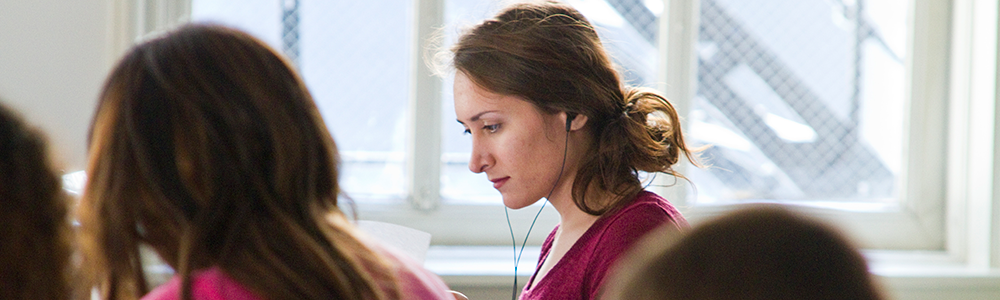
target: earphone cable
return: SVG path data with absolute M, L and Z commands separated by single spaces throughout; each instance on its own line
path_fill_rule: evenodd
M 544 208 L 558 184 L 564 170 L 568 152 L 569 129 L 567 124 L 566 138 L 565 141 L 563 158 L 557 178 L 552 188 L 546 197 L 546 201 L 538 211 L 532 221 L 527 232 L 519 252 L 517 251 L 516 240 L 514 237 L 512 226 L 510 222 L 507 208 L 505 205 L 505 216 L 506 216 L 512 239 L 512 245 L 515 251 L 514 274 L 514 282 L 512 290 L 512 300 L 516 299 L 517 293 L 517 272 L 519 261 L 520 259 L 531 231 L 541 212 Z

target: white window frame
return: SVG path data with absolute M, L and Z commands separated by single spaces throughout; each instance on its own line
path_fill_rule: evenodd
M 907 47 L 910 52 L 906 66 L 909 89 L 906 93 L 908 100 L 906 119 L 907 136 L 904 140 L 910 150 L 904 159 L 906 163 L 901 173 L 912 175 L 902 177 L 899 181 L 901 205 L 888 208 L 830 207 L 826 204 L 810 205 L 804 202 L 793 202 L 798 209 L 836 224 L 851 234 L 866 248 L 940 250 L 945 246 L 944 220 L 945 177 L 944 166 L 946 116 L 945 112 L 948 80 L 947 66 L 948 44 L 940 41 L 947 41 L 949 34 L 948 1 L 912 1 L 913 8 L 909 20 L 919 20 L 911 33 L 912 39 Z M 661 30 L 667 34 L 665 49 L 668 64 L 665 76 L 668 85 L 675 88 L 667 89 L 669 98 L 684 112 L 690 107 L 695 91 L 697 66 L 693 45 L 697 43 L 699 0 L 694 0 L 669 1 L 668 21 L 661 23 Z M 702 205 L 682 202 L 687 198 L 683 194 L 672 198 L 675 203 L 687 208 L 683 213 L 695 221 L 734 209 L 734 205 Z
M 896 209 L 863 212 L 827 207 L 803 207 L 806 212 L 829 220 L 843 228 L 866 248 L 890 250 L 915 250 L 920 260 L 974 266 L 981 268 L 1000 267 L 1000 237 L 992 231 L 1000 228 L 1000 206 L 993 205 L 994 187 L 1000 188 L 1000 183 L 994 174 L 1000 167 L 992 158 L 1000 141 L 996 139 L 997 37 L 997 3 L 986 0 L 930 0 L 913 2 L 912 20 L 916 20 L 909 47 L 911 54 L 907 64 L 910 102 L 906 127 L 910 129 L 906 141 L 909 151 L 904 168 L 906 182 L 901 182 L 903 203 Z M 435 30 L 443 26 L 444 0 L 414 0 L 416 13 L 411 92 L 411 131 L 407 147 L 409 191 L 406 201 L 370 203 L 356 198 L 359 218 L 400 224 L 433 233 L 435 245 L 510 245 L 511 238 L 501 205 L 443 204 L 440 194 L 442 78 L 435 76 L 428 66 L 426 49 L 439 47 L 427 44 Z M 667 0 L 660 27 L 661 78 L 672 89 L 663 89 L 681 112 L 687 110 L 694 89 L 695 55 L 692 47 L 672 45 L 690 45 L 697 40 L 697 0 Z M 187 21 L 190 11 L 190 0 L 113 0 L 116 19 L 111 22 L 115 54 L 123 53 L 139 35 Z M 685 187 L 674 187 L 656 190 L 676 204 L 694 223 L 732 208 L 728 206 L 704 206 L 685 203 Z M 559 216 L 547 207 L 538 222 L 529 243 L 538 245 Z M 536 206 L 510 214 L 519 243 L 534 215 Z M 871 251 L 874 257 L 884 257 L 885 251 Z M 892 252 L 894 257 L 916 257 Z
M 109 54 L 114 58 L 108 61 L 115 65 L 123 54 L 139 40 L 148 35 L 155 32 L 168 29 L 189 22 L 191 11 L 191 0 L 109 0 L 112 19 L 108 24 L 108 32 L 110 37 Z
M 982 171 L 969 169 L 969 162 L 944 161 L 945 153 L 956 153 L 955 145 L 972 141 L 993 141 L 992 135 L 970 140 L 970 130 L 951 120 L 969 120 L 947 115 L 958 113 L 954 102 L 968 103 L 972 100 L 948 93 L 949 79 L 956 77 L 948 73 L 950 45 L 946 42 L 951 34 L 950 1 L 914 1 L 911 20 L 917 20 L 909 47 L 911 54 L 907 65 L 909 85 L 909 101 L 906 128 L 910 129 L 905 140 L 909 149 L 922 149 L 908 152 L 904 173 L 920 176 L 902 176 L 901 206 L 866 210 L 835 208 L 820 206 L 798 206 L 802 211 L 829 220 L 847 231 L 865 247 L 876 249 L 940 251 L 954 248 L 956 237 L 947 238 L 952 230 L 955 216 L 944 214 L 946 206 L 957 202 L 954 187 L 946 185 L 963 172 Z M 416 0 L 418 8 L 414 77 L 416 83 L 411 101 L 415 108 L 413 141 L 422 143 L 409 143 L 414 150 L 409 150 L 411 182 L 410 207 L 395 205 L 359 203 L 358 208 L 364 218 L 397 223 L 434 233 L 436 244 L 508 245 L 511 238 L 499 206 L 442 204 L 438 191 L 440 182 L 440 103 L 440 78 L 434 77 L 426 68 L 424 49 L 440 46 L 425 44 L 432 29 L 441 27 L 443 0 Z M 661 28 L 661 57 L 666 57 L 658 68 L 670 89 L 663 89 L 681 112 L 685 111 L 694 92 L 696 60 L 692 45 L 697 41 L 698 1 L 694 0 L 667 1 Z M 707 206 L 685 203 L 686 191 L 682 180 L 680 185 L 668 188 L 659 188 L 657 192 L 668 197 L 694 222 L 731 210 L 734 206 L 726 205 Z M 549 224 L 558 221 L 558 215 L 547 214 L 543 220 L 543 234 L 536 233 L 532 242 L 539 244 Z M 510 220 L 514 224 L 529 224 L 534 214 L 520 214 Z M 985 178 L 969 174 L 961 177 Z
M 993 158 L 998 148 L 997 129 L 997 47 L 998 7 L 995 1 L 967 0 L 932 0 L 928 1 L 912 1 L 909 59 L 906 64 L 908 82 L 906 128 L 907 154 L 901 184 L 901 204 L 897 209 L 860 211 L 849 209 L 814 206 L 799 207 L 806 213 L 823 218 L 838 226 L 865 248 L 878 250 L 865 252 L 888 274 L 913 274 L 911 269 L 900 273 L 899 265 L 946 266 L 964 270 L 972 269 L 990 273 L 1000 266 L 1000 237 L 994 231 L 1000 228 L 1000 207 L 992 204 L 1000 183 L 994 175 L 1000 167 Z M 667 93 L 681 112 L 687 110 L 695 90 L 696 57 L 692 46 L 697 40 L 698 0 L 671 0 L 660 29 L 667 35 L 662 57 L 667 57 L 668 66 L 663 70 L 666 84 L 674 88 Z M 676 201 L 690 219 L 696 221 L 734 209 L 732 205 L 696 205 Z M 685 199 L 682 189 L 674 189 L 672 199 Z
M 948 255 L 972 268 L 987 269 L 1000 267 L 1000 238 L 992 231 L 1000 229 L 1000 206 L 993 205 L 1000 183 L 995 175 L 1000 166 L 994 158 L 1000 139 L 996 138 L 998 122 L 997 115 L 998 55 L 998 5 L 997 1 L 971 0 L 955 0 L 952 5 L 953 13 L 951 52 L 950 110 L 949 153 L 956 153 L 949 156 L 946 208 L 948 241 L 945 247 Z

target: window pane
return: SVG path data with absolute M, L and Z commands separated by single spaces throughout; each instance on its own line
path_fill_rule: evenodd
M 223 24 L 243 30 L 266 42 L 272 47 L 281 50 L 282 12 L 279 0 L 248 0 L 244 1 L 234 0 L 193 0 L 191 6 L 191 19 L 196 22 L 207 22 Z
M 196 21 L 215 21 L 249 31 L 294 58 L 336 142 L 341 155 L 341 186 L 349 196 L 360 201 L 405 200 L 407 185 L 404 175 L 410 63 L 411 52 L 412 0 L 333 1 L 311 0 L 253 0 L 193 0 L 192 19 Z
M 905 70 L 908 1 L 820 0 L 702 0 L 700 6 L 697 81 L 697 93 L 688 117 L 690 138 L 693 143 L 714 145 L 704 155 L 712 167 L 704 169 L 688 169 L 689 176 L 697 187 L 696 202 L 719 202 L 772 200 L 896 202 L 903 151 L 905 92 Z
M 657 81 L 656 68 L 658 61 L 656 45 L 657 41 L 658 18 L 664 3 L 659 0 L 633 1 L 619 0 L 571 0 L 566 2 L 580 11 L 598 28 L 598 33 L 616 63 L 624 69 L 624 78 L 632 85 L 653 87 Z M 476 203 L 501 205 L 500 195 L 492 186 L 484 174 L 472 174 L 467 167 L 471 149 L 471 141 L 468 136 L 461 135 L 464 129 L 455 119 L 452 85 L 453 78 L 446 78 L 443 89 L 443 131 L 441 192 L 444 203 Z M 508 1 L 447 0 L 445 14 L 445 44 L 447 48 L 453 44 L 460 31 L 496 14 Z
M 453 77 L 449 76 L 443 79 L 442 96 L 442 146 L 441 195 L 443 203 L 464 203 L 501 204 L 500 195 L 492 186 L 485 174 L 473 174 L 467 167 L 471 154 L 471 140 L 469 136 L 463 134 L 465 128 L 456 121 L 453 94 Z M 444 27 L 444 49 L 450 49 L 462 31 L 490 17 L 503 7 L 502 3 L 495 1 L 467 0 L 445 0 Z

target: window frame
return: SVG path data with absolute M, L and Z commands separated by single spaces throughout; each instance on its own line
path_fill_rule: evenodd
M 799 210 L 832 223 L 846 231 L 865 248 L 923 250 L 942 250 L 945 246 L 943 203 L 945 179 L 944 160 L 946 133 L 943 129 L 950 125 L 946 116 L 948 72 L 948 43 L 940 43 L 949 37 L 950 10 L 948 1 L 913 1 L 909 19 L 915 26 L 911 28 L 908 49 L 910 54 L 906 63 L 907 77 L 907 113 L 904 128 L 907 128 L 906 149 L 921 149 L 921 151 L 908 151 L 904 157 L 905 165 L 900 180 L 900 203 L 899 207 L 855 209 L 799 201 L 786 203 Z M 661 31 L 667 32 L 666 45 L 661 45 L 669 62 L 664 71 L 667 85 L 680 88 L 668 89 L 668 96 L 681 112 L 688 111 L 696 89 L 697 58 L 694 48 L 698 41 L 699 0 L 673 0 L 668 6 L 668 20 L 661 23 Z M 676 204 L 686 208 L 681 210 L 688 218 L 697 221 L 712 217 L 737 208 L 739 204 L 704 205 L 689 202 L 684 189 L 673 191 L 676 195 L 670 199 Z
M 907 62 L 907 127 L 905 165 L 901 177 L 900 206 L 892 208 L 875 208 L 867 211 L 815 205 L 794 205 L 797 209 L 830 222 L 844 230 L 864 248 L 884 250 L 913 250 L 938 256 L 935 260 L 964 261 L 977 257 L 981 261 L 1000 257 L 1000 247 L 994 246 L 1000 238 L 988 234 L 1000 221 L 1000 209 L 991 205 L 994 167 L 993 156 L 997 141 L 994 128 L 984 128 L 973 124 L 997 124 L 994 111 L 997 64 L 981 64 L 996 61 L 996 28 L 996 10 L 981 9 L 991 3 L 975 0 L 912 1 L 909 58 Z M 508 242 L 508 232 L 496 218 L 499 209 L 481 205 L 444 205 L 438 196 L 429 202 L 413 205 L 421 208 L 412 213 L 398 211 L 399 207 L 359 204 L 359 209 L 369 218 L 400 223 L 435 233 L 435 244 L 502 245 Z M 660 26 L 660 57 L 665 57 L 658 68 L 667 95 L 681 112 L 686 110 L 694 90 L 697 63 L 693 46 L 670 46 L 675 45 L 694 45 L 697 38 L 698 0 L 667 0 Z M 686 201 L 689 188 L 681 180 L 677 186 L 659 188 L 674 182 L 661 176 L 651 189 L 673 201 L 694 224 L 738 207 L 734 205 L 697 205 Z M 440 107 L 440 93 L 420 103 L 435 108 Z M 531 222 L 532 213 L 510 219 L 515 224 Z M 558 222 L 558 214 L 543 215 L 542 224 Z M 418 0 L 418 3 L 433 3 L 439 8 L 444 6 L 441 0 Z M 428 37 L 417 34 L 416 41 L 424 50 L 427 45 L 419 44 Z M 542 235 L 537 233 L 530 243 L 540 243 Z M 481 224 L 471 230 L 467 224 Z M 418 55 L 419 64 L 424 64 L 422 56 Z
M 794 205 L 797 209 L 831 222 L 845 230 L 867 248 L 882 249 L 928 250 L 933 251 L 946 249 L 946 243 L 956 239 L 946 239 L 945 210 L 946 181 L 956 177 L 957 163 L 943 159 L 956 149 L 946 149 L 944 141 L 969 134 L 954 124 L 959 119 L 949 118 L 947 107 L 958 98 L 948 95 L 950 44 L 941 42 L 950 38 L 950 1 L 914 1 L 910 19 L 915 20 L 908 49 L 912 52 L 907 63 L 908 81 L 907 148 L 922 151 L 909 151 L 905 157 L 904 173 L 919 176 L 901 176 L 900 206 L 864 210 L 825 207 L 817 205 Z M 507 230 L 481 229 L 503 225 L 489 216 L 498 215 L 498 209 L 481 205 L 443 204 L 440 195 L 429 191 L 439 190 L 440 161 L 431 158 L 440 157 L 440 114 L 433 120 L 418 121 L 420 114 L 414 114 L 415 139 L 426 143 L 409 143 L 417 151 L 408 151 L 411 162 L 408 174 L 438 175 L 411 177 L 410 203 L 413 208 L 381 204 L 357 204 L 362 217 L 383 221 L 392 221 L 434 233 L 436 244 L 503 244 L 509 241 Z M 694 90 L 697 62 L 693 46 L 697 42 L 698 1 L 694 0 L 667 1 L 660 27 L 660 57 L 666 57 L 657 68 L 662 79 L 671 89 L 661 88 L 682 113 L 689 108 Z M 695 222 L 732 210 L 739 205 L 698 205 L 686 201 L 689 188 L 684 181 L 669 187 L 674 181 L 661 176 L 651 189 L 673 201 L 688 218 Z M 421 76 L 434 76 L 420 68 L 427 65 L 419 50 L 415 54 L 417 91 L 411 100 L 417 110 L 430 108 L 440 110 L 441 90 L 429 91 L 441 86 L 440 78 L 426 79 Z M 426 26 L 441 27 L 443 0 L 416 0 L 420 17 L 429 16 L 436 18 L 432 23 L 418 18 L 416 41 L 417 49 L 437 49 L 440 45 L 427 45 Z M 516 224 L 531 222 L 530 215 L 519 215 L 510 221 Z M 543 219 L 543 223 L 556 223 L 559 216 L 550 214 Z M 464 224 L 483 224 L 471 233 Z M 433 83 L 430 88 L 421 86 L 420 82 Z M 540 234 L 531 243 L 541 243 Z
M 996 1 L 970 0 L 954 0 L 952 5 L 953 13 L 950 66 L 949 115 L 951 127 L 949 131 L 948 152 L 955 154 L 948 157 L 948 191 L 946 203 L 948 240 L 946 250 L 948 256 L 972 268 L 985 269 L 1000 267 L 1000 238 L 991 231 L 1000 228 L 1000 205 L 992 205 L 1000 188 L 1000 182 L 995 175 L 1000 168 L 994 156 L 998 148 L 997 129 L 1000 124 L 997 119 L 998 57 L 998 32 L 1000 9 Z M 976 126 L 986 124 L 992 126 Z
M 906 154 L 900 195 L 901 203 L 897 209 L 864 211 L 800 205 L 802 211 L 829 221 L 843 230 L 863 247 L 868 255 L 876 264 L 893 266 L 918 264 L 986 270 L 1000 266 L 1000 237 L 990 232 L 1000 227 L 1000 206 L 993 205 L 994 195 L 1000 191 L 1000 178 L 993 176 L 1000 167 L 993 157 L 999 147 L 997 113 L 997 3 L 977 0 L 912 1 L 909 59 L 906 63 L 908 86 Z M 682 112 L 690 105 L 681 99 L 692 99 L 695 83 L 692 78 L 697 66 L 692 47 L 663 47 L 667 61 L 675 63 L 665 69 L 666 84 L 677 87 L 667 93 Z M 667 19 L 661 23 L 661 31 L 669 32 L 668 45 L 691 45 L 697 41 L 698 0 L 669 0 Z M 685 215 L 696 222 L 732 209 L 734 205 L 689 205 L 682 194 L 671 198 L 684 208 Z M 897 274 L 898 268 L 888 267 L 887 275 Z
M 907 63 L 909 104 L 907 148 L 922 151 L 909 151 L 904 168 L 906 182 L 901 184 L 902 205 L 895 209 L 865 212 L 816 206 L 798 206 L 806 213 L 826 219 L 839 226 L 866 248 L 883 249 L 869 252 L 873 257 L 884 257 L 884 250 L 917 250 L 916 260 L 943 262 L 982 267 L 1000 267 L 1000 237 L 991 231 L 1000 227 L 1000 205 L 992 205 L 993 195 L 1000 191 L 1000 179 L 993 175 L 1000 167 L 992 158 L 998 148 L 996 111 L 997 65 L 997 4 L 982 0 L 913 1 L 910 58 Z M 500 205 L 444 204 L 440 196 L 441 148 L 441 96 L 442 78 L 434 75 L 428 66 L 426 49 L 438 49 L 440 45 L 428 44 L 435 30 L 443 25 L 444 0 L 414 0 L 416 17 L 412 71 L 410 131 L 407 152 L 408 196 L 396 204 L 370 203 L 358 198 L 354 208 L 360 219 L 389 222 L 411 227 L 432 233 L 434 245 L 509 245 L 510 237 Z M 666 0 L 660 26 L 660 57 L 665 57 L 658 67 L 661 86 L 680 111 L 687 111 L 693 90 L 696 64 L 693 47 L 670 47 L 674 45 L 690 45 L 697 40 L 697 0 Z M 181 23 L 189 16 L 190 0 L 115 0 L 116 20 L 112 20 L 113 50 L 121 53 L 137 38 L 148 32 Z M 677 187 L 651 189 L 673 201 L 694 224 L 732 209 L 732 205 L 693 205 L 685 201 L 688 188 L 682 180 Z M 536 204 L 511 215 L 510 222 L 526 229 L 534 216 Z M 547 207 L 535 225 L 545 232 L 558 221 L 558 215 Z M 528 244 L 539 244 L 545 237 L 536 230 Z M 660 184 L 674 182 L 659 177 Z
M 182 25 L 190 20 L 191 10 L 191 0 L 111 0 L 109 4 L 112 18 L 108 23 L 108 31 L 110 38 L 108 48 L 112 59 L 108 62 L 113 65 L 133 45 L 151 33 Z

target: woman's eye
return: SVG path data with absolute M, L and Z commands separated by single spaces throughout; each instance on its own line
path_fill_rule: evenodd
M 501 124 L 494 124 L 490 125 L 484 125 L 483 128 L 484 129 L 489 132 L 492 133 L 496 132 L 499 129 L 500 125 Z
M 465 128 L 463 132 L 463 134 L 471 134 L 471 131 L 467 128 Z

